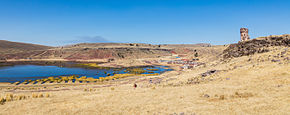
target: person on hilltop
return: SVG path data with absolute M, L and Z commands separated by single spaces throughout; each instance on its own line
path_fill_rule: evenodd
M 137 88 L 137 84 L 135 82 L 134 84 L 134 88 Z

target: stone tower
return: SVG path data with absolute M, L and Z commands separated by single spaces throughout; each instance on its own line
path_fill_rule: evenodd
M 248 32 L 248 29 L 246 28 L 242 28 L 240 29 L 241 41 L 245 41 L 250 39 Z

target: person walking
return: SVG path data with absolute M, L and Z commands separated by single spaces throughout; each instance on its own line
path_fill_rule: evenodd
M 135 82 L 134 84 L 134 88 L 137 88 L 137 84 Z

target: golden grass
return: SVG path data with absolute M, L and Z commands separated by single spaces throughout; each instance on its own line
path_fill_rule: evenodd
M 0 96 L 0 105 L 4 105 L 5 103 L 15 101 L 26 100 L 30 98 L 30 97 L 33 98 L 41 98 L 45 97 L 47 98 L 51 96 L 51 94 L 49 93 L 44 94 L 42 93 L 32 93 L 31 96 L 28 96 L 24 94 L 16 94 L 8 93 L 6 94 L 4 95 L 6 96 Z
M 21 83 L 22 82 L 15 82 L 12 84 L 16 85 L 20 83 L 21 84 L 29 84 L 34 85 L 35 83 L 39 84 L 44 83 L 61 83 L 65 82 L 74 83 L 71 81 L 75 80 L 77 84 L 79 81 L 86 82 L 101 82 L 105 81 L 114 80 L 131 76 L 152 76 L 159 75 L 159 73 L 149 72 L 148 73 L 150 74 L 141 74 L 147 71 L 140 68 L 133 68 L 135 69 L 126 70 L 130 73 L 118 74 L 112 74 L 108 73 L 107 76 L 108 77 L 103 77 L 95 78 L 83 76 L 79 77 L 75 75 L 71 76 L 67 76 L 51 77 L 40 79 L 34 80 L 36 81 L 30 80 L 25 80 L 25 81 Z M 113 76 L 110 76 L 111 75 Z
M 192 70 L 182 71 L 173 71 L 160 75 L 155 75 L 151 77 L 130 77 L 117 81 L 108 81 L 106 85 L 103 84 L 99 85 L 91 84 L 71 86 L 70 90 L 60 91 L 52 91 L 53 96 L 46 99 L 32 99 L 7 103 L 0 106 L 0 114 L 7 114 L 82 114 L 146 114 L 150 115 L 155 114 L 218 114 L 226 114 L 230 115 L 237 114 L 289 114 L 289 88 L 290 81 L 289 62 L 283 61 L 283 64 L 268 62 L 247 61 L 249 57 L 245 57 L 247 56 L 234 59 L 226 63 L 212 62 L 219 63 L 214 66 L 199 67 Z M 203 78 L 198 76 L 202 73 L 212 69 L 224 70 L 215 74 Z M 193 79 L 197 76 L 200 84 L 187 84 L 188 79 Z M 115 74 L 116 79 L 128 76 L 136 76 L 136 74 Z M 148 82 L 149 78 L 156 79 L 162 79 L 161 83 L 153 84 Z M 135 89 L 131 84 L 138 83 L 138 88 Z M 97 87 L 98 91 L 96 92 L 89 90 Z M 251 60 L 259 59 L 256 55 L 254 55 Z M 110 78 L 101 77 L 99 80 L 105 80 Z M 84 92 L 85 88 L 87 92 Z M 234 69 L 232 68 L 238 66 Z
M 6 101 L 6 99 L 5 98 L 1 96 L 0 99 L 0 105 L 3 105 Z
M 126 71 L 132 74 L 141 74 L 147 72 L 147 71 L 142 68 L 130 68 L 126 69 Z
M 89 67 L 101 67 L 97 65 L 99 64 L 94 63 L 83 63 L 85 64 L 80 64 L 78 65 Z
M 49 93 L 45 93 L 45 97 L 47 98 L 51 96 L 51 94 Z
M 158 71 L 160 69 L 151 69 L 149 68 L 145 70 L 155 71 Z

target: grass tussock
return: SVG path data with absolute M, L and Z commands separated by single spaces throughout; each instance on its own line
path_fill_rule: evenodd
M 145 70 L 154 71 L 158 71 L 160 69 L 149 69 L 151 68 Z
M 213 96 L 212 97 L 208 95 L 206 96 L 203 97 L 209 98 L 210 101 L 218 101 L 232 99 L 247 98 L 253 97 L 254 95 L 254 94 L 247 92 L 242 93 L 236 92 L 234 94 L 226 95 L 223 94 L 221 95 L 216 94 Z
M 2 105 L 6 103 L 6 102 L 17 101 L 21 100 L 25 100 L 29 98 L 45 98 L 43 97 L 47 98 L 52 96 L 51 95 L 50 93 L 44 93 L 46 94 L 42 93 L 32 93 L 31 96 L 29 96 L 22 94 L 14 94 L 8 93 L 3 96 L 0 96 L 0 105 Z
M 41 79 L 33 80 L 26 80 L 23 82 L 19 82 L 19 81 L 12 83 L 15 85 L 23 84 L 24 85 L 44 84 L 51 83 L 89 83 L 102 82 L 106 81 L 115 80 L 127 77 L 134 76 L 155 76 L 160 74 L 158 73 L 152 72 L 160 69 L 149 69 L 145 70 L 144 68 L 128 68 L 124 71 L 128 73 L 124 73 L 120 74 L 114 72 L 112 73 L 107 73 L 105 70 L 106 77 L 102 77 L 96 78 L 83 76 L 79 77 L 78 75 L 66 76 L 50 77 Z M 96 66 L 97 68 L 97 65 L 93 63 L 88 63 L 90 64 L 84 64 L 82 65 L 92 66 Z M 147 70 L 151 70 L 152 71 L 147 71 Z
M 87 92 L 92 92 L 96 91 L 96 89 L 90 88 L 85 88 L 84 91 Z
M 126 72 L 133 74 L 141 74 L 147 72 L 147 71 L 142 68 L 130 68 L 126 69 Z
M 51 94 L 49 93 L 32 93 L 32 96 L 30 97 L 35 98 L 42 98 L 47 97 L 45 98 L 51 97 Z
M 2 105 L 6 102 L 5 98 L 1 96 L 0 99 L 0 105 Z

